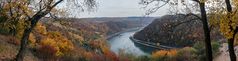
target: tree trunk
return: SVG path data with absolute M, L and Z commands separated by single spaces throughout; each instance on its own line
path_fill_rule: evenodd
M 17 55 L 15 60 L 18 61 L 23 61 L 24 57 L 25 50 L 27 49 L 28 41 L 29 36 L 32 31 L 40 19 L 49 13 L 50 13 L 51 10 L 57 5 L 63 1 L 64 0 L 58 0 L 56 3 L 51 6 L 46 6 L 48 7 L 44 9 L 47 9 L 45 11 L 41 11 L 41 10 L 38 12 L 27 21 L 30 21 L 31 22 L 30 27 L 25 29 L 24 32 L 23 36 L 22 36 L 20 49 Z
M 19 51 L 16 57 L 16 61 L 23 61 L 25 50 L 27 49 L 28 41 L 29 36 L 33 28 L 33 27 L 29 28 L 28 28 L 24 30 L 24 32 L 23 36 L 21 40 L 21 46 Z
M 234 50 L 234 38 L 230 38 L 232 39 L 228 39 L 228 45 L 230 58 L 231 61 L 236 61 L 236 56 Z
M 212 61 L 213 60 L 212 51 L 211 43 L 210 34 L 209 26 L 208 25 L 206 12 L 205 7 L 205 3 L 199 3 L 200 7 L 202 20 L 204 33 L 205 38 L 204 42 L 205 40 L 206 52 L 207 60 L 210 61 Z
M 24 33 L 21 40 L 21 44 L 20 49 L 16 57 L 16 61 L 23 61 L 25 51 L 26 51 L 28 43 L 28 39 L 30 34 L 40 19 L 46 15 L 46 14 L 50 12 L 48 11 L 44 12 L 41 12 L 35 15 L 30 19 L 27 21 L 31 21 L 31 23 L 30 28 L 26 28 L 24 31 Z
M 234 50 L 234 44 L 235 36 L 237 32 L 237 29 L 234 30 L 234 29 L 232 29 L 232 26 L 230 26 L 232 31 L 233 30 L 235 31 L 234 32 L 233 36 L 232 34 L 233 37 L 229 39 L 228 40 L 228 45 L 230 58 L 231 61 L 236 61 L 236 56 Z M 232 8 L 229 0 L 225 0 L 227 8 L 228 14 L 228 16 L 227 16 L 230 22 L 231 20 L 231 18 Z

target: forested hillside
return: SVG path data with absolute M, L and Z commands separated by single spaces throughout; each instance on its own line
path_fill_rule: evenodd
M 0 61 L 230 61 L 237 61 L 238 47 L 238 20 L 238 0 L 0 0 Z
M 110 51 L 109 47 L 106 43 L 106 36 L 117 32 L 124 31 L 124 30 L 136 27 L 141 27 L 143 23 L 138 23 L 139 20 L 133 20 L 135 19 L 129 20 L 115 20 L 117 21 L 104 19 L 106 21 L 100 20 L 90 20 L 71 18 L 61 18 L 57 19 L 47 18 L 43 18 L 36 26 L 36 27 L 30 35 L 29 40 L 29 44 L 26 57 L 24 60 L 28 61 L 43 60 L 54 60 L 58 59 L 63 60 L 71 60 L 75 61 L 80 60 L 97 60 L 99 59 L 104 61 L 105 60 L 118 60 L 117 56 L 112 52 Z M 1 38 L 0 43 L 1 41 L 0 48 L 1 46 L 0 53 L 0 60 L 8 60 L 13 59 L 17 52 L 17 49 L 20 44 L 20 40 L 22 32 L 23 29 L 18 29 L 16 33 L 16 36 L 12 35 L 11 34 L 9 28 L 1 28 L 1 32 L 0 34 Z M 18 25 L 16 26 L 20 27 L 23 25 Z M 5 53 L 5 52 L 9 52 L 10 53 Z M 148 22 L 150 21 L 149 19 Z M 114 25 L 116 26 L 111 26 Z M 118 26 L 121 25 L 123 26 Z M 130 26 L 133 25 L 135 26 Z
M 109 29 L 108 30 L 107 36 L 108 35 L 110 35 L 118 32 L 127 30 L 133 28 L 139 27 L 143 27 L 151 23 L 155 18 L 156 17 L 104 17 L 100 18 L 83 18 L 79 20 L 83 20 L 93 22 L 101 23 L 107 25 Z
M 180 47 L 193 46 L 194 44 L 195 43 L 199 41 L 203 41 L 204 37 L 203 38 L 204 32 L 203 34 L 202 24 L 200 20 L 196 19 L 193 18 L 196 18 L 192 16 L 188 18 L 185 17 L 187 16 L 180 14 L 182 15 L 167 15 L 160 18 L 156 19 L 150 24 L 142 30 L 136 33 L 134 36 L 137 39 L 144 41 L 156 43 L 160 43 L 161 45 L 165 45 L 175 47 Z M 219 41 L 220 40 L 223 38 L 217 29 L 218 28 L 213 28 L 210 30 L 213 30 L 211 35 L 213 36 L 212 39 L 213 40 Z

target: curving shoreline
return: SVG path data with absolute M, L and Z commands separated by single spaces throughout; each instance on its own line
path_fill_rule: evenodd
M 134 54 L 139 56 L 144 55 L 150 55 L 150 54 L 142 49 L 140 49 L 144 47 L 142 46 L 136 46 L 134 42 L 130 39 L 128 38 L 131 36 L 136 32 L 139 30 L 135 30 L 137 31 L 133 31 L 122 33 L 120 35 L 113 37 L 107 41 L 110 46 L 110 50 L 116 53 L 117 54 L 121 52 L 121 51 L 125 51 L 123 52 Z
M 150 47 L 158 49 L 174 49 L 175 47 L 166 46 L 164 45 L 157 45 L 156 43 L 146 42 L 136 39 L 132 36 L 130 36 L 130 39 L 135 43 L 149 47 Z

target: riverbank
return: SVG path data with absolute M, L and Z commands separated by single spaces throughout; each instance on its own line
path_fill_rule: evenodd
M 130 38 L 133 42 L 146 46 L 158 49 L 174 49 L 175 47 L 166 46 L 164 45 L 160 45 L 156 43 L 146 42 L 136 39 L 132 36 L 130 36 Z

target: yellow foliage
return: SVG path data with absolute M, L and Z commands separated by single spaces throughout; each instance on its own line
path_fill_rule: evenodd
M 204 3 L 208 0 L 199 0 L 201 4 L 202 3 Z
M 50 32 L 46 35 L 48 36 L 41 41 L 41 45 L 47 45 L 52 47 L 56 50 L 55 55 L 58 56 L 63 56 L 63 55 L 68 53 L 69 52 L 74 49 L 74 47 L 72 43 L 73 42 L 71 42 L 66 38 L 62 36 L 59 32 Z
M 36 43 L 36 41 L 35 36 L 31 33 L 29 37 L 29 43 L 30 47 L 34 47 Z
M 2 8 L 0 14 L 1 14 L 0 16 L 6 17 L 6 21 L 2 22 L 4 23 L 3 25 L 5 26 L 6 24 L 6 27 L 11 29 L 12 30 L 16 30 L 12 32 L 14 32 L 14 36 L 18 37 L 16 38 L 21 38 L 22 34 L 24 30 L 24 29 L 28 23 L 27 23 L 26 19 L 27 15 L 25 14 L 30 14 L 28 15 L 32 14 L 32 9 L 30 8 L 29 7 L 27 3 L 29 2 L 25 0 L 17 0 L 17 3 L 16 0 L 12 1 L 14 0 L 7 2 L 2 1 L 2 3 L 4 3 L 1 8 Z M 1 23 L 0 25 L 2 25 Z
M 237 19 L 237 15 L 234 13 L 228 13 L 228 15 L 220 15 L 220 30 L 224 36 L 228 39 L 232 38 L 234 34 L 234 30 L 235 30 L 237 26 L 235 25 L 238 25 L 238 23 L 236 19 Z M 229 19 L 228 16 L 232 17 Z
M 16 34 L 17 38 L 21 38 L 23 34 L 25 27 L 27 24 L 23 22 L 25 21 L 23 20 L 19 20 L 16 26 L 17 36 Z
M 236 34 L 235 37 L 234 45 L 237 46 L 238 44 L 238 34 Z
M 35 31 L 36 29 L 38 33 L 45 35 L 47 34 L 46 27 L 42 25 L 44 24 L 39 23 L 38 22 L 35 28 Z

